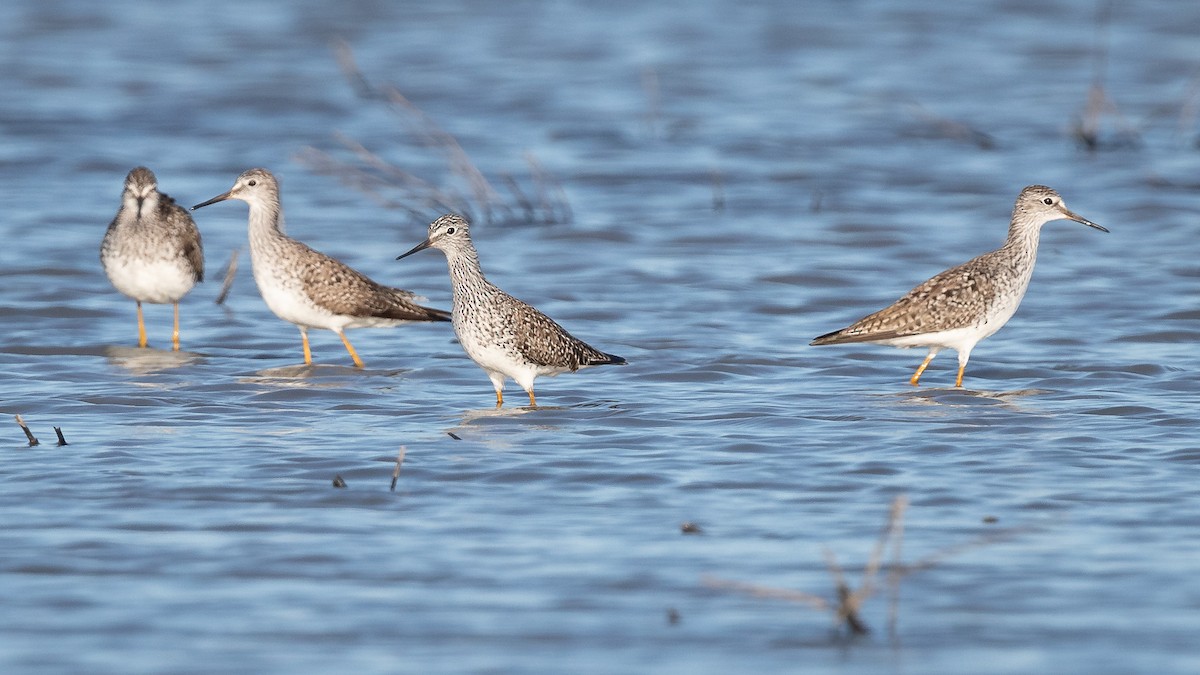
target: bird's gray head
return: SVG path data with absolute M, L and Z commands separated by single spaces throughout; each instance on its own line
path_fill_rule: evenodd
M 397 260 L 408 256 L 427 248 L 437 248 L 447 253 L 458 250 L 468 249 L 472 247 L 470 238 L 468 221 L 459 215 L 453 214 L 447 214 L 438 218 L 429 226 L 428 237 L 421 243 L 398 257 Z
M 127 206 L 136 209 L 139 215 L 149 200 L 151 209 L 153 209 L 158 201 L 157 181 L 153 172 L 146 167 L 140 166 L 133 169 L 128 173 L 124 184 L 123 199 Z
M 1072 220 L 1105 232 L 1107 229 L 1076 214 L 1066 207 L 1060 195 L 1053 189 L 1043 185 L 1031 185 L 1023 189 L 1016 201 L 1013 214 L 1013 223 L 1038 228 L 1048 222 L 1063 219 Z
M 232 188 L 227 192 L 192 207 L 195 210 L 214 203 L 231 199 L 237 199 L 252 204 L 278 204 L 278 183 L 276 179 L 268 170 L 260 168 L 253 168 L 242 173 L 236 180 Z

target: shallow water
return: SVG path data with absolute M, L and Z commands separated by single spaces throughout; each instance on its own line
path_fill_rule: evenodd
M 791 672 L 799 667 L 840 672 L 1197 672 L 1199 518 L 1198 361 L 1197 125 L 1194 114 L 1200 4 L 1118 6 L 1106 29 L 1097 27 L 1095 2 L 884 3 L 573 3 L 293 3 L 279 7 L 218 2 L 199 7 L 17 0 L 0 6 L 1 236 L 3 413 L 22 414 L 44 444 L 30 449 L 15 423 L 0 474 L 0 670 L 7 672 Z M 168 352 L 170 307 L 146 308 L 153 350 L 137 350 L 133 304 L 108 286 L 97 253 L 129 167 L 145 163 L 184 205 L 224 192 L 243 168 L 267 165 L 281 177 L 290 233 L 372 275 L 450 306 L 444 258 L 436 252 L 392 260 L 421 239 L 435 209 L 393 210 L 301 161 L 313 147 L 353 161 L 332 134 L 342 132 L 410 172 L 447 185 L 446 159 L 409 134 L 409 118 L 355 94 L 333 55 L 341 38 L 373 84 L 393 84 L 452 135 L 498 186 L 509 173 L 532 191 L 523 154 L 531 153 L 564 188 L 574 219 L 564 223 L 481 222 L 473 229 L 489 278 L 631 365 L 539 380 L 535 411 L 510 384 L 508 407 L 496 412 L 488 379 L 462 354 L 445 324 L 350 333 L 368 368 L 358 372 L 333 334 L 313 331 L 314 367 L 302 367 L 298 331 L 271 315 L 256 293 L 245 252 L 245 205 L 235 201 L 198 211 L 210 278 L 183 302 L 183 353 Z M 1108 236 L 1066 221 L 1046 226 L 1033 286 L 1012 323 L 974 350 L 964 390 L 952 390 L 954 357 L 943 353 L 914 390 L 905 382 L 923 354 L 874 346 L 808 348 L 808 340 L 879 308 L 931 274 L 999 244 L 1016 192 L 1033 182 L 1056 186 L 1073 210 L 1113 230 Z M 894 497 L 908 497 L 902 558 L 945 557 L 902 580 L 892 635 L 886 586 L 862 608 L 871 634 L 851 639 L 810 606 L 710 587 L 709 577 L 834 597 L 822 550 L 828 546 L 856 586 Z M 1108 49 L 1102 79 L 1121 116 L 1105 116 L 1098 151 L 1084 151 L 1069 130 L 1085 104 L 1098 49 Z M 215 305 L 223 265 L 240 246 L 242 262 L 227 304 Z M 395 492 L 388 490 L 400 446 L 407 452 Z M 71 445 L 54 447 L 54 425 Z

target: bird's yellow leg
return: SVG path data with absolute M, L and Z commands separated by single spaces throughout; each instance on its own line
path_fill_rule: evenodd
M 143 348 L 147 347 L 147 337 L 144 322 L 142 306 L 140 301 L 137 301 L 137 314 L 138 328 L 139 342 L 138 344 L 139 348 Z
M 936 352 L 930 352 L 921 363 L 916 371 L 910 379 L 910 384 L 913 386 L 918 386 L 919 380 L 925 370 L 936 355 Z
M 174 307 L 174 318 L 172 338 L 173 347 L 173 351 L 180 351 L 179 311 L 179 303 L 177 301 L 173 303 Z
M 532 388 L 526 390 L 530 400 L 530 407 L 537 407 L 536 398 L 535 400 L 534 392 Z
M 961 364 L 958 369 L 957 374 L 956 380 L 955 387 L 961 388 L 965 369 L 965 364 Z
M 338 332 L 339 336 L 343 342 L 354 363 L 357 368 L 364 368 L 364 364 L 361 360 L 353 347 L 344 333 Z
M 503 396 L 501 390 L 497 389 L 496 392 L 496 406 L 498 409 L 502 407 L 503 403 Z
M 312 365 L 312 360 L 311 353 L 306 329 L 302 327 L 299 328 L 302 338 L 302 344 L 304 360 L 305 365 Z

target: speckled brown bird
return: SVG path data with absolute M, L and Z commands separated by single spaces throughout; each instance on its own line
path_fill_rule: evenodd
M 203 250 L 200 234 L 188 212 L 167 195 L 157 190 L 157 178 L 150 169 L 140 166 L 130 170 L 125 180 L 120 210 L 108 227 L 101 244 L 100 257 L 103 269 L 116 289 L 137 302 L 138 347 L 147 347 L 147 340 L 142 307 L 143 302 L 174 305 L 174 320 L 172 338 L 173 349 L 179 351 L 179 302 L 204 276 Z
M 350 328 L 392 326 L 415 321 L 450 321 L 449 312 L 416 305 L 417 296 L 409 291 L 381 285 L 339 261 L 287 236 L 283 229 L 283 217 L 277 179 L 268 171 L 259 167 L 243 172 L 229 191 L 192 207 L 193 210 L 228 199 L 242 200 L 249 205 L 249 237 L 253 274 L 264 301 L 278 317 L 297 326 L 301 334 L 305 365 L 313 363 L 307 333 L 308 328 L 330 329 L 341 338 L 356 367 L 363 368 L 363 363 L 343 331 Z
M 952 348 L 959 354 L 956 387 L 961 387 L 965 368 L 972 350 L 979 341 L 995 333 L 1013 316 L 1026 292 L 1033 272 L 1042 225 L 1061 218 L 1072 220 L 1104 232 L 1108 230 L 1070 211 L 1058 193 L 1046 186 L 1032 185 L 1023 189 L 1016 201 L 1006 242 L 1002 247 L 947 270 L 922 283 L 888 307 L 865 317 L 845 328 L 815 338 L 810 344 L 876 343 L 906 348 L 917 346 L 929 347 L 928 354 L 910 379 L 914 387 L 934 356 L 943 348 Z
M 396 259 L 400 259 L 430 247 L 439 249 L 446 255 L 453 287 L 453 325 L 458 340 L 469 357 L 486 372 L 495 389 L 498 408 L 503 404 L 503 389 L 506 378 L 513 378 L 528 394 L 531 406 L 537 406 L 533 386 L 535 378 L 541 375 L 551 376 L 599 365 L 625 365 L 626 359 L 599 351 L 573 336 L 542 312 L 508 294 L 488 281 L 482 272 L 477 252 L 470 237 L 468 221 L 457 215 L 449 214 L 439 218 L 430 225 L 427 239 Z

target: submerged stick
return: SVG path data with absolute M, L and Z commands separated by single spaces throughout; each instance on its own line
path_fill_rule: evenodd
M 887 564 L 887 582 L 892 593 L 889 611 L 889 632 L 894 639 L 896 632 L 900 580 L 911 574 L 932 568 L 947 558 L 973 548 L 1003 541 L 1028 531 L 1040 529 L 1036 526 L 1018 527 L 992 532 L 964 543 L 943 548 L 912 563 L 903 564 L 901 557 L 904 532 L 904 518 L 909 502 L 907 496 L 899 495 L 893 500 L 887 521 L 881 531 L 864 570 L 863 581 L 856 590 L 846 582 L 844 571 L 829 548 L 822 549 L 828 571 L 833 579 L 836 604 L 821 597 L 807 593 L 703 576 L 702 584 L 710 588 L 736 591 L 756 597 L 801 602 L 819 610 L 833 612 L 836 626 L 845 625 L 853 635 L 869 634 L 869 628 L 862 619 L 860 612 L 866 600 L 876 592 L 876 579 L 884 568 L 883 560 L 890 547 L 892 561 Z
M 57 447 L 58 445 L 59 447 L 68 445 L 66 440 L 61 429 L 61 427 L 53 427 L 58 439 Z
M 1178 122 L 1178 132 L 1181 138 L 1185 138 L 1191 129 L 1195 128 L 1195 123 L 1200 106 L 1200 72 L 1191 79 L 1179 111 Z
M 753 597 L 783 600 L 807 604 L 818 610 L 830 610 L 829 604 L 824 598 L 803 592 L 769 587 L 708 576 L 704 576 L 701 583 L 708 588 L 723 590 L 733 590 Z
M 214 302 L 219 305 L 224 303 L 231 289 L 236 274 L 238 259 L 240 248 L 235 248 L 232 252 L 224 277 L 220 293 Z
M 404 464 L 404 446 L 400 446 L 400 454 L 396 454 L 396 467 L 391 472 L 391 491 L 396 492 L 396 480 L 400 478 L 400 465 Z
M 343 40 L 337 40 L 333 46 L 336 60 L 345 77 L 351 84 L 357 96 L 366 99 L 377 99 L 382 97 L 377 90 L 371 85 L 357 64 L 349 44 Z
M 1116 120 L 1117 130 L 1114 144 L 1127 146 L 1140 144 L 1140 136 L 1137 128 L 1122 115 L 1114 100 L 1108 95 L 1105 86 L 1110 41 L 1109 36 L 1115 2 L 1110 0 L 1097 3 L 1095 50 L 1093 54 L 1093 74 L 1084 109 L 1072 123 L 1072 133 L 1077 141 L 1088 151 L 1096 151 L 1102 144 L 1102 120 L 1105 115 L 1110 115 Z
M 863 586 L 857 592 L 852 589 L 845 580 L 844 574 L 833 553 L 829 548 L 823 546 L 823 552 L 828 570 L 834 579 L 836 595 L 838 602 L 834 612 L 836 626 L 845 623 L 852 633 L 858 635 L 866 635 L 869 630 L 858 614 L 862 604 L 870 594 L 871 590 L 870 580 L 864 580 Z M 867 575 L 871 573 L 868 567 Z
M 845 581 L 831 550 L 825 549 L 826 562 L 834 577 L 836 591 L 839 603 L 836 616 L 839 623 L 844 622 L 853 634 L 866 635 L 870 631 L 859 615 L 859 611 L 866 600 L 874 594 L 876 579 L 881 568 L 885 550 L 890 540 L 895 555 L 899 556 L 899 539 L 902 535 L 904 514 L 909 501 L 905 495 L 896 496 L 891 505 L 888 518 L 877 539 L 863 574 L 862 580 L 857 590 L 852 589 Z M 895 563 L 899 564 L 898 556 Z
M 982 150 L 991 150 L 995 148 L 996 144 L 992 136 L 963 122 L 938 115 L 915 101 L 911 101 L 909 104 L 914 115 L 919 118 L 940 136 L 944 138 L 972 143 Z
M 573 219 L 573 214 L 564 188 L 554 177 L 544 170 L 534 155 L 530 152 L 525 152 L 524 157 L 529 168 L 530 174 L 538 193 L 543 222 L 552 223 L 570 223 Z
M 17 414 L 15 417 L 16 422 L 24 432 L 28 440 L 29 447 L 33 447 L 39 445 L 38 439 L 34 436 L 29 428 L 22 419 L 21 415 Z
M 845 622 L 852 633 L 856 635 L 868 635 L 869 630 L 858 614 L 858 608 L 861 602 L 846 584 L 838 584 L 837 591 L 839 606 L 836 616 Z
M 897 638 L 898 611 L 900 594 L 901 569 L 903 565 L 902 558 L 902 548 L 904 533 L 903 511 L 908 507 L 908 500 L 906 495 L 899 495 L 893 503 L 891 518 L 894 522 L 891 533 L 892 545 L 892 561 L 888 575 L 888 583 L 890 590 L 888 625 L 889 634 L 893 639 Z
M 712 210 L 715 212 L 723 212 L 725 209 L 725 200 L 724 177 L 722 173 L 719 169 L 714 168 L 710 170 L 710 174 L 712 193 Z
M 429 180 L 424 180 L 340 134 L 334 136 L 350 157 L 344 160 L 322 151 L 307 147 L 299 159 L 316 172 L 335 177 L 388 207 L 402 209 L 422 220 L 432 211 L 457 213 L 472 221 L 490 222 L 520 220 L 532 223 L 570 222 L 572 215 L 565 191 L 531 160 L 532 189 L 522 189 L 512 178 L 500 177 L 509 190 L 503 194 L 473 161 L 457 138 L 443 128 L 394 85 L 375 85 L 362 71 L 348 43 L 339 39 L 333 44 L 334 57 L 343 75 L 359 98 L 384 105 L 401 121 L 408 136 L 418 144 L 440 156 L 449 174 L 446 187 L 439 187 Z M 385 198 L 384 193 L 392 194 L 395 198 Z
M 648 135 L 652 138 L 658 138 L 659 120 L 661 116 L 661 88 L 658 71 L 652 67 L 643 68 L 641 76 L 641 83 L 646 106 L 644 117 L 644 122 Z

